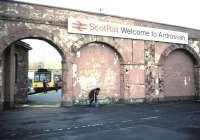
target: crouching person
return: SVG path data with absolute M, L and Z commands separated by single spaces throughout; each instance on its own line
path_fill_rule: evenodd
M 89 92 L 89 106 L 93 106 L 91 105 L 94 104 L 96 108 L 98 105 L 98 101 L 97 96 L 99 95 L 100 89 L 101 88 L 96 88 L 92 90 Z

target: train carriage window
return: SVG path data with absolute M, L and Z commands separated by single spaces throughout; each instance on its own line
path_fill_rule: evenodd
M 34 79 L 35 82 L 38 82 L 40 78 L 39 74 L 35 74 Z
M 40 74 L 40 82 L 45 81 L 43 80 L 48 81 L 45 74 Z
M 51 73 L 36 73 L 35 76 L 34 81 L 37 82 L 43 82 L 44 80 L 48 82 L 52 81 L 51 80 Z
M 52 81 L 51 80 L 51 73 L 46 73 L 45 76 L 46 79 L 44 79 L 48 82 Z

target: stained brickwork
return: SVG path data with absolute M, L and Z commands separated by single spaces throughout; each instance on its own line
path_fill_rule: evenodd
M 58 50 L 62 57 L 63 90 L 62 99 L 62 105 L 65 106 L 72 105 L 75 103 L 81 104 L 87 102 L 87 93 L 83 94 L 79 91 L 84 90 L 84 82 L 80 82 L 81 77 L 87 77 L 87 74 L 93 75 L 105 75 L 102 77 L 95 77 L 95 79 L 99 78 L 96 83 L 85 89 L 88 91 L 89 89 L 99 85 L 104 85 L 102 88 L 104 93 L 102 93 L 102 103 L 124 102 L 128 103 L 139 102 L 158 102 L 164 100 L 164 76 L 165 72 L 163 68 L 163 63 L 170 53 L 178 49 L 182 49 L 188 52 L 194 57 L 195 82 L 195 94 L 197 98 L 199 95 L 200 83 L 198 79 L 200 75 L 199 68 L 200 44 L 200 31 L 198 30 L 162 24 L 138 20 L 105 15 L 58 8 L 13 2 L 6 2 L 0 1 L 0 52 L 1 56 L 0 65 L 0 104 L 4 103 L 4 96 L 5 94 L 2 89 L 4 81 L 3 70 L 3 62 L 2 58 L 4 50 L 12 43 L 23 38 L 34 38 L 41 39 L 50 43 Z M 72 34 L 67 32 L 67 19 L 70 17 L 89 19 L 93 19 L 103 21 L 107 21 L 115 23 L 121 23 L 127 25 L 133 25 L 178 31 L 187 32 L 189 36 L 189 45 L 183 45 L 171 43 L 166 43 L 153 41 L 149 41 L 111 37 L 92 35 Z M 83 53 L 84 47 L 88 46 L 88 44 L 95 44 L 93 45 L 104 44 L 103 52 L 107 53 L 109 49 L 113 49 L 110 52 L 110 57 L 101 53 L 101 49 L 95 49 L 100 52 L 96 53 L 102 62 L 102 64 L 107 66 L 108 71 L 104 74 L 99 74 L 106 68 L 99 65 L 100 70 L 92 68 L 100 63 L 97 59 L 89 60 L 90 57 L 85 54 L 84 58 L 78 62 L 77 57 Z M 99 82 L 104 79 L 105 82 L 105 77 L 112 82 L 112 87 L 117 83 L 121 83 L 114 88 L 120 91 L 110 91 L 109 87 L 106 88 L 106 82 L 103 83 Z M 110 64 L 114 65 L 118 64 L 113 70 L 110 66 L 103 62 L 103 57 L 108 58 Z M 117 75 L 117 81 L 111 79 L 112 75 Z M 90 52 L 86 47 L 86 53 Z M 86 73 L 86 67 L 81 66 L 87 66 L 87 73 Z

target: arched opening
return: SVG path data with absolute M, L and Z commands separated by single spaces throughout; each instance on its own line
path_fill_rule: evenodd
M 88 95 L 89 91 L 97 87 L 99 87 L 101 90 L 99 97 L 99 102 L 107 104 L 107 103 L 116 102 L 123 98 L 123 92 L 121 83 L 123 77 L 121 73 L 122 73 L 121 68 L 122 59 L 119 54 L 115 49 L 108 45 L 104 43 L 97 42 L 93 42 L 93 43 L 86 44 L 81 47 L 76 53 L 75 61 L 73 65 L 73 99 L 75 104 L 84 104 L 88 103 Z
M 4 65 L 3 73 L 4 77 L 3 84 L 4 100 L 5 104 L 4 108 L 11 108 L 18 105 L 22 104 L 26 104 L 37 107 L 44 106 L 48 107 L 49 106 L 59 106 L 61 102 L 62 86 L 62 66 L 61 61 L 63 60 L 64 56 L 60 48 L 52 42 L 48 40 L 41 38 L 23 38 L 16 41 L 11 44 L 4 50 L 3 55 L 4 62 L 3 67 Z M 44 89 L 43 85 L 44 81 L 48 86 Z
M 189 52 L 187 50 L 181 49 L 175 49 L 166 56 L 165 59 L 162 60 L 163 74 L 163 87 L 164 85 L 163 92 L 165 100 L 185 100 L 194 98 L 196 91 L 196 86 L 195 82 L 198 80 L 195 77 L 196 73 L 195 72 L 195 67 L 198 63 L 194 56 Z

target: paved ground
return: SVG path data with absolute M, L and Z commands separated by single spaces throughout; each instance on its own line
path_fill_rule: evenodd
M 2 112 L 0 114 L 0 139 L 3 140 L 9 139 L 32 140 L 46 140 L 44 139 L 53 140 L 135 140 L 200 140 L 200 103 L 196 102 L 170 102 L 172 103 L 150 104 L 124 105 L 111 105 L 101 106 L 98 108 L 92 108 L 85 106 L 77 106 L 69 108 L 19 108 L 15 110 Z
M 52 105 L 59 104 L 61 101 L 61 94 L 62 92 L 60 88 L 57 92 L 55 90 L 49 91 L 45 94 L 43 92 L 41 93 L 33 94 L 28 96 L 29 104 L 32 105 Z

